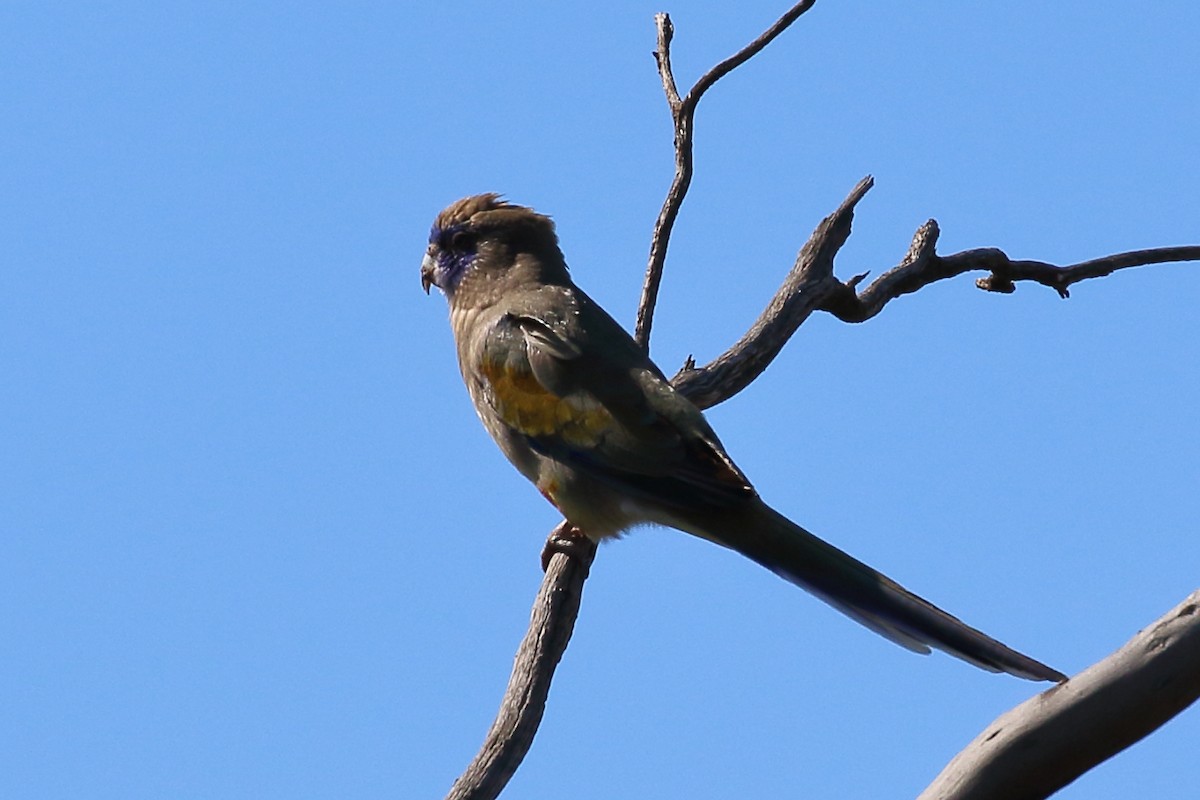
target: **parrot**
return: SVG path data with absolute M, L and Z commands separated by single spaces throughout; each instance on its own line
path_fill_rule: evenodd
M 843 551 L 812 534 L 769 506 L 728 454 L 700 409 L 678 391 L 628 332 L 572 281 L 552 218 L 491 192 L 456 200 L 435 216 L 420 270 L 422 289 L 437 287 L 446 298 L 460 372 L 478 416 L 507 459 L 583 535 L 596 542 L 617 537 L 638 526 L 659 525 L 677 529 L 738 552 L 900 646 L 924 655 L 936 648 L 980 668 L 1035 681 L 1065 681 L 1067 676 L 971 627 Z

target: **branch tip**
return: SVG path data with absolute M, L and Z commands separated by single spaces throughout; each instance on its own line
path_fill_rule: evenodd
M 869 276 L 870 272 L 867 270 L 852 277 L 844 284 L 851 289 L 856 289 L 859 284 Z

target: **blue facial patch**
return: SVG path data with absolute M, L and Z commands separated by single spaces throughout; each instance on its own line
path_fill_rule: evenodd
M 468 229 L 468 224 L 460 223 L 440 229 L 435 223 L 430 232 L 430 243 L 437 246 L 437 260 L 438 284 L 445 292 L 452 292 L 464 275 L 476 255 L 473 236 L 469 239 L 470 249 L 464 249 L 461 237 L 458 243 L 459 250 L 454 248 L 454 240 L 459 234 Z
M 445 250 L 453 250 L 452 241 L 455 235 L 469 227 L 466 223 L 458 223 L 444 228 L 439 228 L 436 224 L 431 228 L 429 242 L 435 243 L 441 248 Z

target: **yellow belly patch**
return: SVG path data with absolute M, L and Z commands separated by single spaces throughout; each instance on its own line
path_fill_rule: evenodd
M 481 369 L 491 388 L 490 396 L 494 408 L 506 424 L 526 435 L 533 436 L 557 435 L 570 445 L 590 445 L 596 441 L 597 435 L 614 423 L 611 415 L 598 403 L 593 400 L 577 397 L 562 398 L 546 390 L 529 370 L 513 370 L 497 363 L 484 363 Z

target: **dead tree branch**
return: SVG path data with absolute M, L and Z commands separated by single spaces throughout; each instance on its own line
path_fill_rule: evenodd
M 1200 592 L 1123 648 L 1077 677 L 1034 698 L 1005 715 L 948 766 L 922 798 L 1041 798 L 1168 721 L 1200 695 L 1200 620 Z M 753 326 L 728 350 L 700 369 L 690 361 L 672 380 L 677 388 L 703 409 L 734 396 L 761 374 L 803 322 L 818 309 L 847 322 L 862 322 L 876 315 L 891 300 L 935 282 L 973 271 L 988 272 L 976 284 L 987 291 L 1011 293 L 1017 281 L 1034 281 L 1053 288 L 1065 299 L 1072 284 L 1135 266 L 1200 259 L 1200 246 L 1171 247 L 1123 253 L 1063 267 L 1037 261 L 1014 261 L 997 248 L 977 249 L 940 257 L 935 253 L 939 229 L 933 219 L 917 230 L 905 259 L 858 292 L 867 272 L 842 282 L 834 274 L 834 259 L 850 235 L 854 209 L 874 183 L 869 175 L 858 183 L 838 208 L 821 222 L 800 251 L 785 280 Z M 569 641 L 596 546 L 564 522 L 549 535 L 543 556 L 546 572 L 497 717 L 478 754 L 452 788 L 447 800 L 492 800 L 502 791 L 528 750 L 540 722 L 554 671 Z M 757 54 L 812 6 L 815 0 L 799 2 L 751 43 L 704 74 L 682 99 L 678 93 L 669 55 L 674 29 L 667 14 L 657 14 L 657 66 L 674 124 L 675 174 L 654 228 L 634 336 L 647 349 L 670 235 L 693 176 L 693 119 L 699 99 L 722 77 Z M 1047 730 L 1059 738 L 1053 756 L 1029 752 L 1028 743 Z M 991 781 L 1007 770 L 1025 770 L 1026 777 L 1009 776 L 1006 791 L 991 792 Z M 1087 747 L 1077 744 L 1086 731 Z
M 561 540 L 569 546 L 578 542 L 584 547 L 573 556 L 560 552 L 550 559 L 531 613 L 530 626 L 517 651 L 511 676 L 498 714 L 479 752 L 450 790 L 446 800 L 491 800 L 499 795 L 527 753 L 541 720 L 554 671 L 569 642 L 579 610 L 583 588 L 595 551 L 595 545 L 585 538 L 570 536 L 570 525 L 563 521 L 550 535 L 548 543 Z
M 975 283 L 982 290 L 1001 293 L 1013 293 L 1018 281 L 1032 281 L 1053 289 L 1064 299 L 1069 298 L 1069 286 L 1084 280 L 1108 276 L 1119 270 L 1152 264 L 1200 260 L 1200 246 L 1163 247 L 1121 253 L 1066 266 L 1057 266 L 1046 262 L 1030 260 L 1012 260 L 998 248 L 979 248 L 944 256 L 937 255 L 935 248 L 940 231 L 936 220 L 930 219 L 915 232 L 908 252 L 900 264 L 884 273 L 858 294 L 855 289 L 865 274 L 843 284 L 822 308 L 845 322 L 862 322 L 878 314 L 886 303 L 902 295 L 909 294 L 935 282 L 970 272 L 988 272 Z
M 875 183 L 868 175 L 858 183 L 837 209 L 820 223 L 798 254 L 792 268 L 766 308 L 747 332 L 724 353 L 698 370 L 690 362 L 671 380 L 675 386 L 702 409 L 719 404 L 747 386 L 763 372 L 799 327 L 812 313 L 832 302 L 844 286 L 833 277 L 833 259 L 850 235 L 854 208 Z
M 1064 683 L 1043 692 L 1000 716 L 951 761 L 917 800 L 1015 800 L 1047 797 L 1100 763 L 1151 733 L 1196 701 L 1200 694 L 1200 589 L 1108 657 Z
M 905 258 L 858 293 L 857 288 L 869 273 L 861 273 L 842 283 L 834 274 L 834 258 L 850 234 L 854 208 L 874 183 L 869 175 L 857 184 L 840 206 L 818 226 L 798 255 L 790 271 L 763 313 L 742 338 L 719 356 L 698 369 L 689 361 L 672 380 L 676 387 L 700 407 L 705 409 L 726 400 L 750 384 L 773 361 L 791 336 L 814 311 L 823 310 L 846 322 L 863 322 L 877 315 L 888 302 L 939 281 L 977 270 L 989 273 L 975 281 L 978 288 L 999 293 L 1013 293 L 1017 281 L 1033 281 L 1054 289 L 1065 300 L 1070 286 L 1083 280 L 1107 276 L 1118 270 L 1153 264 L 1200 260 L 1200 246 L 1163 247 L 1120 253 L 1067 266 L 1029 260 L 1014 261 L 997 248 L 980 248 L 939 257 L 935 251 L 940 229 L 932 218 L 916 231 Z
M 739 51 L 712 68 L 699 79 L 685 97 L 680 98 L 671 66 L 670 47 L 675 30 L 667 13 L 656 14 L 657 48 L 654 54 L 674 125 L 675 174 L 654 227 L 647 269 L 636 319 L 634 338 L 645 350 L 649 351 L 649 337 L 668 246 L 672 230 L 693 175 L 693 132 L 695 111 L 700 99 L 717 81 L 761 51 L 814 4 L 816 0 L 806 0 L 796 4 L 758 37 Z

